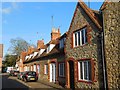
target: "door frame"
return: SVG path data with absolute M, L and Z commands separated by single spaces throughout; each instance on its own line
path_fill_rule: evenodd
M 50 63 L 50 82 L 56 82 L 56 63 Z M 53 77 L 54 77 L 54 81 L 53 81 Z M 52 70 L 53 67 L 54 71 Z M 52 67 L 52 65 L 54 66 Z M 53 73 L 55 73 L 53 74 Z M 55 75 L 53 76 L 53 75 Z
M 67 59 L 65 63 L 66 63 L 66 87 L 69 88 L 70 88 L 70 66 L 69 62 L 71 62 L 72 61 L 74 65 L 73 64 L 74 68 L 74 87 L 75 89 L 75 84 L 76 78 L 75 78 L 77 74 L 76 75 L 75 70 L 76 66 L 75 65 L 76 63 L 74 58 L 71 58 Z

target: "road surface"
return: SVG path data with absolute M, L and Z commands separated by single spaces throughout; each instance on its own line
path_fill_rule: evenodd
M 61 88 L 56 88 L 49 85 L 38 82 L 29 82 L 25 83 L 25 82 L 18 79 L 17 78 L 17 77 L 10 76 L 7 74 L 2 74 L 2 90 L 45 90 L 43 89 L 48 90 L 64 90 Z

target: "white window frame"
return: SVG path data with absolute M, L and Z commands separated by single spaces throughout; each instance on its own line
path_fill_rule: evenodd
M 44 67 L 44 74 L 48 74 L 48 64 L 45 64 Z
M 33 66 L 31 64 L 30 71 L 33 71 Z
M 40 73 L 40 65 L 38 63 L 37 68 L 38 73 Z
M 73 44 L 74 47 L 81 46 L 87 43 L 86 39 L 88 39 L 85 37 L 88 37 L 84 34 L 87 34 L 84 32 L 88 32 L 87 31 L 86 27 L 82 29 L 73 33 L 73 40 L 74 46 Z M 75 33 L 76 35 L 77 41 L 77 45 L 74 44 L 76 44 L 75 39 L 76 41 L 75 37 Z M 83 38 L 84 40 L 82 45 L 82 36 L 85 38 Z M 82 35 L 82 31 L 84 31 L 83 34 L 84 35 Z M 78 33 L 80 33 L 80 37 L 79 37 Z M 80 42 L 80 46 L 79 43 L 79 41 Z M 79 40 L 80 38 L 80 41 Z
M 29 71 L 29 66 L 27 66 L 27 71 Z
M 60 77 L 64 77 L 65 75 L 65 63 L 59 63 L 59 75 Z M 62 71 L 63 69 L 62 74 L 60 73 L 61 71 L 60 72 L 61 68 L 60 70 L 60 65 L 63 65 L 63 67 Z
M 84 81 L 91 81 L 91 77 L 89 77 L 89 74 L 91 74 L 90 76 L 92 76 L 92 72 L 90 72 L 92 67 L 91 65 L 91 61 L 90 60 L 78 61 L 78 78 L 79 80 L 84 80 Z M 85 75 L 84 74 L 86 73 L 84 71 L 85 71 L 85 67 L 84 67 L 85 61 L 87 63 L 87 73 L 86 74 L 87 74 L 87 79 L 85 79 Z M 80 66 L 80 63 L 82 63 L 82 78 L 81 78 L 81 68 L 80 68 L 81 66 Z M 88 67 L 88 62 L 90 62 L 89 64 L 90 64 L 91 67 L 90 68 Z M 90 73 L 89 72 L 90 72 Z
M 22 59 L 20 59 L 20 63 L 22 63 Z
M 36 68 L 36 64 L 34 64 L 33 68 L 34 66 L 33 71 L 37 72 L 36 71 L 37 67 Z

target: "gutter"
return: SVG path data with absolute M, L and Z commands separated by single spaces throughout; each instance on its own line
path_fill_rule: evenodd
M 107 72 L 106 65 L 105 52 L 105 40 L 104 36 L 105 38 L 104 25 L 104 17 L 103 12 L 101 12 L 102 14 L 102 22 L 103 22 L 102 26 L 101 39 L 101 44 L 102 54 L 101 52 L 102 58 L 102 64 L 103 74 L 103 78 L 104 90 L 108 90 L 108 86 L 107 77 Z

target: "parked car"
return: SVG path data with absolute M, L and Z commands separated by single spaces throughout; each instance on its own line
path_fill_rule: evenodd
M 11 70 L 9 75 L 12 76 L 17 76 L 17 75 L 19 72 L 20 71 Z
M 24 72 L 20 72 L 19 74 L 18 72 L 17 78 L 21 80 L 22 80 L 22 75 L 23 77 Z
M 30 81 L 37 81 L 38 80 L 38 76 L 36 72 L 34 71 L 28 71 L 24 72 L 24 73 L 22 77 L 23 81 L 27 82 Z
M 14 70 L 13 69 L 13 67 L 7 67 L 6 73 L 9 73 L 10 75 L 10 71 Z

